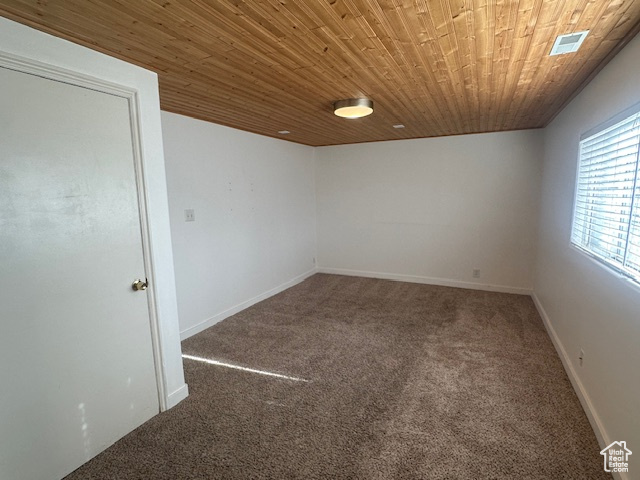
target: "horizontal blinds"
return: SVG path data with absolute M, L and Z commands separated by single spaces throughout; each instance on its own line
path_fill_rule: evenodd
M 635 205 L 631 217 L 631 221 L 629 226 L 628 243 L 624 266 L 631 271 L 636 278 L 640 278 L 640 161 L 639 159 L 637 171 L 637 177 L 635 196 Z
M 640 165 L 638 160 L 640 148 L 640 111 L 619 122 L 581 141 L 572 237 L 573 243 L 587 250 L 607 263 L 640 280 Z

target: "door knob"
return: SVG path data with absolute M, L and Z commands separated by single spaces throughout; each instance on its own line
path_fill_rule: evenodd
M 136 291 L 146 290 L 148 285 L 146 281 L 143 281 L 139 279 L 136 279 L 132 284 L 132 288 L 135 292 Z

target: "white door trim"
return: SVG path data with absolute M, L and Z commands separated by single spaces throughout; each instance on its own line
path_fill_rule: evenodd
M 150 328 L 160 411 L 164 411 L 172 407 L 174 402 L 169 402 L 168 384 L 165 370 L 156 297 L 156 279 L 152 251 L 150 226 L 148 216 L 148 194 L 144 174 L 145 158 L 143 152 L 141 137 L 140 110 L 138 90 L 50 64 L 0 51 L 0 66 L 9 69 L 117 96 L 127 99 L 130 113 L 135 175 L 137 188 L 143 256 L 145 273 L 149 283 L 148 298 Z

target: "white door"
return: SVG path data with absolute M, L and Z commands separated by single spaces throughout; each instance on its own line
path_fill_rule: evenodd
M 145 279 L 129 105 L 124 98 L 0 67 L 0 479 L 7 480 L 59 479 L 159 412 L 158 393 L 154 365 L 147 294 L 130 287 L 136 278 Z

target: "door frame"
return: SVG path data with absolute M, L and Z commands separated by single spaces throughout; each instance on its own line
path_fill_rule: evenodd
M 147 292 L 150 329 L 157 389 L 160 411 L 164 411 L 170 408 L 167 376 L 165 366 L 161 338 L 161 329 L 158 312 L 156 283 L 156 278 L 152 250 L 150 225 L 148 213 L 148 205 L 149 197 L 144 172 L 145 160 L 141 137 L 142 127 L 140 121 L 140 102 L 138 90 L 127 86 L 104 80 L 82 73 L 32 59 L 0 51 L 0 66 L 11 70 L 36 76 L 120 97 L 127 100 L 129 109 L 136 188 L 137 192 L 140 227 L 145 275 L 149 285 Z

